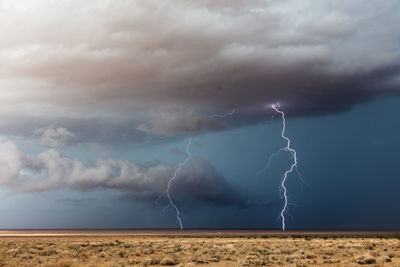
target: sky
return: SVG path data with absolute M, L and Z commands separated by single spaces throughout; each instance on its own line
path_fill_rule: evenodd
M 175 209 L 169 203 L 165 193 L 169 183 L 172 200 L 180 212 L 184 228 L 281 228 L 282 192 L 280 187 L 282 176 L 294 161 L 286 150 L 268 162 L 271 155 L 286 145 L 281 136 L 282 119 L 270 106 L 278 102 L 286 117 L 286 134 L 297 153 L 297 172 L 290 173 L 286 182 L 289 206 L 285 214 L 287 229 L 400 229 L 399 159 L 400 69 L 400 4 L 399 0 L 344 1 L 236 0 L 94 1 L 0 0 L 0 192 L 0 228 L 179 228 Z M 185 153 L 190 138 L 190 157 Z M 176 178 L 169 182 L 176 171 Z

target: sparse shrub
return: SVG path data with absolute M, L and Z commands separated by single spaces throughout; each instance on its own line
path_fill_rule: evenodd
M 144 254 L 149 255 L 154 253 L 156 251 L 152 248 L 150 248 L 145 250 L 144 249 Z
M 382 259 L 386 262 L 392 262 L 392 259 L 389 257 L 385 257 Z
M 38 250 L 43 250 L 44 249 L 43 246 L 37 245 L 39 246 L 33 247 L 36 248 Z
M 287 249 L 281 249 L 280 252 L 282 254 L 290 255 L 291 253 L 291 251 Z
M 219 262 L 220 261 L 219 257 L 211 257 L 209 260 L 209 262 Z
M 167 257 L 163 258 L 160 262 L 161 265 L 176 265 L 178 263 L 176 259 L 170 257 Z
M 160 262 L 157 258 L 145 257 L 147 258 L 143 259 L 142 264 L 147 265 L 145 266 L 150 265 L 154 265 L 159 263 Z
M 72 250 L 77 251 L 81 248 L 80 247 L 79 245 L 69 245 L 68 248 Z
M 325 256 L 326 255 L 332 256 L 336 253 L 332 250 L 327 250 L 325 251 L 324 252 Z
M 138 260 L 132 259 L 128 261 L 130 262 L 128 263 L 133 264 L 139 264 L 140 262 Z
M 369 255 L 364 255 L 360 256 L 356 258 L 356 262 L 359 264 L 372 264 L 376 263 L 376 259 L 373 257 Z
M 57 251 L 55 249 L 51 248 L 44 250 L 39 252 L 39 255 L 42 256 L 49 256 L 56 255 L 57 253 Z
M 267 252 L 267 250 L 263 249 L 258 249 L 257 252 L 258 254 L 265 255 Z
M 326 264 L 331 264 L 338 263 L 341 261 L 338 259 L 328 259 L 324 260 L 325 265 Z
M 209 262 L 205 259 L 206 258 L 201 257 L 199 257 L 195 259 L 195 262 L 197 263 L 204 264 Z
M 388 254 L 388 257 L 392 258 L 395 257 L 395 253 L 392 252 Z

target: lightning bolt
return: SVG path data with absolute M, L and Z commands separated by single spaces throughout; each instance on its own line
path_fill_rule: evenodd
M 231 110 L 233 111 L 227 112 L 224 114 L 214 114 L 211 116 L 216 117 L 225 118 L 229 116 L 233 116 L 235 112 L 235 110 Z
M 177 168 L 173 174 L 173 175 L 169 180 L 167 185 L 167 189 L 158 197 L 156 201 L 155 201 L 157 206 L 159 200 L 165 195 L 168 199 L 169 201 L 168 205 L 163 208 L 163 212 L 165 212 L 167 208 L 172 207 L 175 209 L 176 213 L 176 218 L 181 230 L 183 230 L 183 225 L 181 215 L 182 214 L 179 209 L 177 205 L 174 202 L 171 196 L 170 190 L 173 183 L 176 179 L 178 174 L 182 169 L 184 165 L 188 163 L 192 157 L 190 150 L 190 149 L 192 142 L 193 137 L 190 137 L 186 146 L 186 151 L 187 157 L 185 160 L 178 164 Z M 225 118 L 229 116 L 233 116 L 235 112 L 235 110 L 231 110 L 233 111 L 227 112 L 224 114 L 214 114 L 211 116 L 216 117 Z
M 276 157 L 278 157 L 282 151 L 285 151 L 285 148 L 282 148 L 280 149 L 276 152 L 270 155 L 270 157 L 268 159 L 267 163 L 264 168 L 260 171 L 259 172 L 257 175 L 259 176 L 265 172 L 269 167 L 271 163 L 273 158 Z
M 176 218 L 181 230 L 183 230 L 183 225 L 181 215 L 182 214 L 177 206 L 174 202 L 171 196 L 170 190 L 173 183 L 176 179 L 179 172 L 182 170 L 183 166 L 189 162 L 192 156 L 190 151 L 190 147 L 192 143 L 192 137 L 190 137 L 186 146 L 186 151 L 187 157 L 183 162 L 179 163 L 173 175 L 169 180 L 167 185 L 167 189 L 162 193 L 156 201 L 157 203 L 159 200 L 164 194 L 168 198 L 169 204 L 163 209 L 164 213 L 166 209 L 171 206 L 175 209 L 176 213 Z
M 281 180 L 281 184 L 280 186 L 282 190 L 284 203 L 283 207 L 280 214 L 281 219 L 282 223 L 282 230 L 286 230 L 285 219 L 285 213 L 287 210 L 288 204 L 287 189 L 285 185 L 288 175 L 294 171 L 296 167 L 296 171 L 297 169 L 297 151 L 292 148 L 291 147 L 291 141 L 286 135 L 285 137 L 286 125 L 285 113 L 284 112 L 280 110 L 280 106 L 279 103 L 276 103 L 271 106 L 275 111 L 276 112 L 280 114 L 282 118 L 282 128 L 281 135 L 282 139 L 286 140 L 287 141 L 287 145 L 283 149 L 283 150 L 291 153 L 293 157 L 293 162 L 289 169 L 286 170 Z M 281 151 L 279 149 L 278 153 Z

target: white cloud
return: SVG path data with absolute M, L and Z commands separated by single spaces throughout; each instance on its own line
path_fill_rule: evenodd
M 73 145 L 77 144 L 79 141 L 78 137 L 76 135 L 65 128 L 61 127 L 50 126 L 48 127 L 35 130 L 35 134 L 41 134 L 40 139 L 40 145 L 47 147 L 61 147 Z
M 177 167 L 158 163 L 146 164 L 142 165 L 123 160 L 99 159 L 91 164 L 85 164 L 78 160 L 65 157 L 52 148 L 35 156 L 31 156 L 20 151 L 13 142 L 0 143 L 0 186 L 7 188 L 15 192 L 36 192 L 68 188 L 79 191 L 84 191 L 96 189 L 113 189 L 127 193 L 133 198 L 140 200 L 155 200 L 165 189 L 168 181 Z M 239 204 L 244 200 L 213 167 L 206 161 L 194 158 L 183 170 L 178 176 L 172 187 L 174 197 L 183 198 L 192 198 L 203 201 L 208 201 L 220 204 Z

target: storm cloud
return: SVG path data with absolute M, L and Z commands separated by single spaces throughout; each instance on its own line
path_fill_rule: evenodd
M 212 116 L 208 116 L 199 114 L 179 114 L 169 113 L 168 115 L 160 114 L 159 117 L 154 119 L 149 122 L 144 124 L 140 124 L 137 128 L 139 130 L 145 132 L 162 135 L 173 135 L 179 133 L 187 133 L 193 135 L 201 131 L 207 130 L 218 131 L 222 130 L 227 129 L 227 126 L 222 123 Z
M 32 121 L 41 121 L 41 128 L 56 121 L 80 123 L 84 120 L 103 121 L 103 125 L 89 128 L 95 133 L 102 129 L 111 132 L 113 127 L 123 127 L 126 132 L 133 131 L 131 136 L 140 136 L 140 132 L 162 134 L 186 133 L 195 131 L 220 130 L 220 125 L 207 116 L 213 112 L 237 109 L 243 113 L 241 123 L 255 123 L 264 118 L 266 104 L 279 101 L 288 113 L 294 115 L 322 114 L 348 110 L 355 103 L 368 100 L 380 94 L 398 92 L 400 79 L 400 34 L 398 30 L 400 3 L 394 0 L 350 1 L 276 1 L 272 0 L 230 1 L 152 1 L 97 1 L 93 2 L 40 0 L 35 2 L 2 0 L 0 4 L 0 34 L 4 37 L 0 45 L 0 86 L 4 89 L 0 100 L 1 128 L 8 128 L 17 120 L 26 127 L 11 133 L 20 134 L 39 127 L 29 126 Z M 162 122 L 162 115 L 180 109 L 183 119 L 168 119 Z M 113 139 L 122 138 L 114 134 Z M 84 138 L 91 139 L 88 133 Z
M 164 192 L 168 181 L 176 169 L 176 166 L 158 163 L 138 164 L 129 161 L 106 159 L 99 159 L 94 163 L 86 164 L 79 160 L 66 157 L 53 149 L 47 150 L 35 156 L 24 153 L 12 142 L 0 143 L 0 168 L 1 174 L 0 185 L 14 192 L 25 193 L 39 192 L 67 188 L 83 192 L 98 189 L 116 190 L 135 200 L 144 201 L 153 201 Z M 247 201 L 242 193 L 229 184 L 225 178 L 207 161 L 199 158 L 194 158 L 179 174 L 171 189 L 175 198 L 182 198 L 211 203 L 218 205 L 245 205 Z
M 293 159 L 290 153 L 274 158 L 269 167 L 269 156 L 286 144 L 282 134 L 290 138 L 292 147 L 298 151 L 299 171 L 304 178 L 305 192 L 299 189 L 303 182 L 292 173 L 287 182 L 289 203 L 293 210 L 294 220 L 288 222 L 292 228 L 323 227 L 334 229 L 342 227 L 396 228 L 399 220 L 391 210 L 381 208 L 398 200 L 397 184 L 399 140 L 398 97 L 400 81 L 400 0 L 301 0 L 103 0 L 89 1 L 67 0 L 0 0 L 0 182 L 2 218 L 1 227 L 5 229 L 22 226 L 32 229 L 38 219 L 40 228 L 83 226 L 122 227 L 170 227 L 167 221 L 176 222 L 173 210 L 166 217 L 155 209 L 154 201 L 162 194 L 181 161 L 191 154 L 192 158 L 178 173 L 170 193 L 184 213 L 191 212 L 185 221 L 189 227 L 276 227 L 275 219 L 282 207 L 281 197 L 282 176 Z M 281 116 L 271 120 L 273 103 L 278 101 L 288 120 L 283 132 Z M 88 224 L 74 224 L 75 219 L 86 220 Z M 192 136 L 193 143 L 184 142 Z M 267 165 L 268 170 L 257 175 Z

